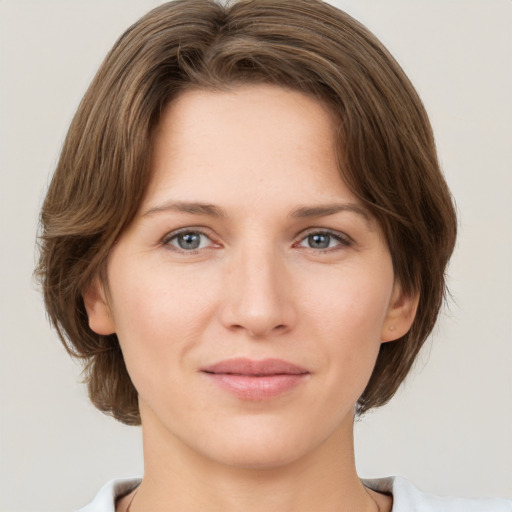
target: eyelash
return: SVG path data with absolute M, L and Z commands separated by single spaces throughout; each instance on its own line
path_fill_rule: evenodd
M 320 229 L 312 229 L 305 233 L 301 234 L 301 238 L 293 244 L 293 247 L 302 247 L 317 254 L 327 253 L 338 250 L 341 248 L 347 248 L 352 246 L 354 242 L 349 236 L 333 230 Z M 199 235 L 206 238 L 215 245 L 219 246 L 212 239 L 205 231 L 200 228 L 190 227 L 186 227 L 169 233 L 163 238 L 161 242 L 163 246 L 170 247 L 177 252 L 184 254 L 191 255 L 198 254 L 201 250 L 211 248 L 211 246 L 188 250 L 172 244 L 172 241 L 177 240 L 179 236 L 188 234 L 193 235 Z M 303 242 L 313 235 L 327 236 L 339 243 L 333 247 L 329 247 L 321 249 L 301 245 Z
M 325 253 L 338 250 L 342 248 L 347 248 L 353 246 L 353 240 L 349 236 L 336 231 L 331 230 L 327 229 L 312 229 L 302 235 L 302 238 L 293 246 L 299 246 L 304 247 L 300 244 L 310 237 L 314 235 L 327 236 L 337 241 L 339 243 L 333 247 L 329 247 L 322 249 L 318 249 L 310 247 L 305 247 L 305 248 L 315 252 L 316 253 Z
M 187 227 L 172 232 L 166 235 L 162 240 L 162 245 L 169 247 L 171 245 L 172 249 L 180 253 L 185 254 L 191 255 L 198 254 L 203 248 L 199 248 L 191 250 L 186 250 L 177 246 L 172 245 L 171 243 L 173 240 L 177 240 L 179 236 L 184 235 L 191 234 L 198 234 L 206 238 L 215 244 L 212 240 L 210 236 L 201 229 L 193 227 Z

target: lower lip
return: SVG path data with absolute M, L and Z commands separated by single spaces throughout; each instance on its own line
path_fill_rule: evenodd
M 306 378 L 309 374 L 282 374 L 259 376 L 244 375 L 207 373 L 203 373 L 221 388 L 241 399 L 258 401 L 259 400 L 264 400 L 279 396 L 299 386 Z

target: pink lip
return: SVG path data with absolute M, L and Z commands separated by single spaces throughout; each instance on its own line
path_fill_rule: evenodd
M 223 389 L 242 399 L 249 400 L 264 400 L 278 396 L 298 386 L 309 374 L 306 369 L 285 361 L 277 359 L 268 359 L 257 361 L 244 358 L 237 358 L 224 361 L 202 368 L 201 371 Z

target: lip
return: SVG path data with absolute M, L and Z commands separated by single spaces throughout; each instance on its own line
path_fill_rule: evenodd
M 310 374 L 306 369 L 286 361 L 278 359 L 253 360 L 245 358 L 237 358 L 222 361 L 200 369 L 202 373 L 222 389 L 241 399 L 259 401 L 276 397 L 294 389 L 304 381 Z

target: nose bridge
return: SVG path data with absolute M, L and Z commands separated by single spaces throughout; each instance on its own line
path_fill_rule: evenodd
M 266 336 L 273 332 L 281 332 L 291 327 L 294 320 L 293 307 L 288 297 L 287 274 L 283 258 L 271 243 L 253 243 L 249 242 L 237 249 L 230 259 L 226 272 L 225 293 L 222 310 L 222 320 L 226 327 L 245 331 L 252 337 Z

